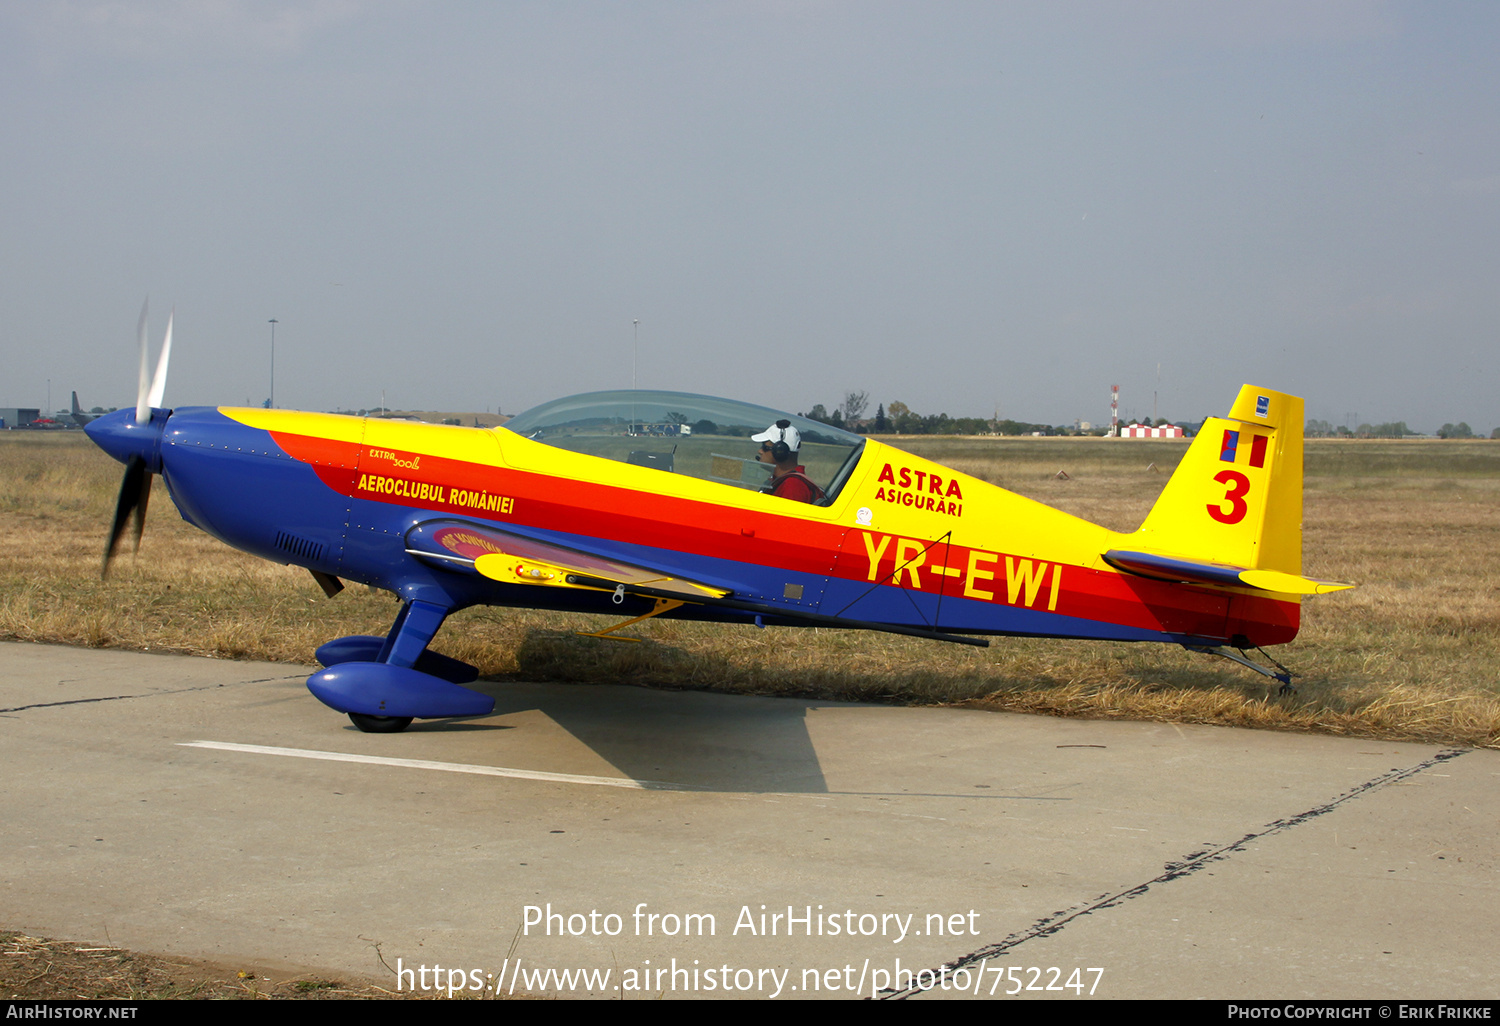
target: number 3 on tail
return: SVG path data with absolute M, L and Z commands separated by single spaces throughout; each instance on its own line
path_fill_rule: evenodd
M 1250 487 L 1249 479 L 1242 473 L 1230 470 L 1224 470 L 1215 475 L 1213 480 L 1229 486 L 1223 501 L 1228 502 L 1230 508 L 1226 511 L 1218 505 L 1209 504 L 1205 507 L 1210 516 L 1218 522 L 1231 525 L 1236 524 L 1243 520 L 1248 510 L 1248 505 L 1244 498 Z

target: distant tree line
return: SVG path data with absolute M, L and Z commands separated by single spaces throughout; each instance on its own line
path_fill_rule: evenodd
M 1305 436 L 1321 438 L 1401 438 L 1421 434 L 1410 429 L 1405 421 L 1373 425 L 1365 423 L 1352 429 L 1345 425 L 1333 425 L 1325 420 L 1309 419 L 1306 424 Z M 1436 436 L 1443 439 L 1470 439 L 1479 437 L 1466 422 L 1446 423 L 1436 432 Z M 1490 439 L 1500 439 L 1500 427 L 1490 433 Z
M 1091 425 L 1086 431 L 1079 424 L 1059 425 L 1025 422 L 1004 418 L 952 417 L 946 413 L 920 414 L 901 401 L 878 404 L 874 416 L 867 416 L 869 395 L 867 391 L 851 391 L 844 394 L 843 402 L 830 413 L 824 404 L 814 404 L 809 411 L 797 413 L 802 417 L 863 434 L 944 435 L 1079 435 L 1102 436 L 1108 433 L 1108 424 Z M 1189 435 L 1196 434 L 1202 420 L 1174 422 Z M 1167 426 L 1171 423 L 1165 417 L 1155 421 L 1155 426 Z M 1147 426 L 1153 426 L 1149 417 L 1141 422 Z
M 799 416 L 859 433 L 918 435 L 1086 435 L 1101 436 L 1108 433 L 1108 424 L 1094 424 L 1084 431 L 1080 425 L 1052 425 L 994 418 L 952 417 L 946 413 L 920 414 L 899 401 L 878 405 L 872 418 L 868 416 L 869 393 L 865 391 L 844 392 L 843 402 L 830 413 L 824 404 L 817 404 Z M 1305 437 L 1356 438 L 1401 438 L 1421 435 L 1404 421 L 1376 424 L 1364 423 L 1355 428 L 1332 424 L 1325 420 L 1309 419 L 1305 427 Z M 1141 418 L 1143 426 L 1178 426 L 1189 436 L 1196 436 L 1206 419 L 1170 421 L 1166 418 Z M 1444 439 L 1468 439 L 1480 437 L 1466 422 L 1444 424 L 1435 434 Z M 1500 440 L 1500 426 L 1488 436 Z
M 999 420 L 970 417 L 952 417 L 946 413 L 922 414 L 913 411 L 902 402 L 896 401 L 890 404 L 889 412 L 883 403 L 878 405 L 874 416 L 869 418 L 848 418 L 842 408 L 837 408 L 830 414 L 823 404 L 816 404 L 809 410 L 798 414 L 809 419 L 864 434 L 949 435 L 972 435 L 991 434 L 1020 435 L 1038 432 L 1046 434 L 1075 433 L 1074 428 L 1022 422 L 1006 419 Z

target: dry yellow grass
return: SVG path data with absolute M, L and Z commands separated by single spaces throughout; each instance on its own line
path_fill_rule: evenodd
M 960 703 L 1063 715 L 1228 724 L 1476 745 L 1500 745 L 1500 687 L 1493 661 L 1500 630 L 1500 442 L 1311 442 L 1304 541 L 1309 574 L 1360 582 L 1360 589 L 1308 601 L 1299 641 L 1273 653 L 1301 674 L 1298 694 L 1276 698 L 1261 679 L 1228 663 L 1159 645 L 998 639 L 985 651 L 887 635 L 829 630 L 745 629 L 663 619 L 640 625 L 641 645 L 579 638 L 573 632 L 609 622 L 593 617 L 492 609 L 469 610 L 452 617 L 439 639 L 441 650 L 480 666 L 486 678 L 618 683 L 909 703 Z M 239 554 L 180 521 L 158 482 L 141 555 L 119 559 L 109 580 L 99 580 L 99 560 L 121 468 L 78 436 L 0 434 L 0 638 L 307 663 L 318 643 L 351 633 L 384 633 L 396 611 L 393 598 L 357 586 L 328 601 L 306 573 Z M 918 452 L 1118 530 L 1137 527 L 1185 447 L 1179 443 L 1078 440 L 913 439 L 902 443 Z
M 145 955 L 118 948 L 38 938 L 11 931 L 0 931 L 0 991 L 9 1001 L 102 1001 L 221 1000 L 406 999 L 417 997 L 409 991 L 399 994 L 369 982 L 351 983 L 311 974 L 289 977 L 260 968 L 237 967 L 204 960 Z

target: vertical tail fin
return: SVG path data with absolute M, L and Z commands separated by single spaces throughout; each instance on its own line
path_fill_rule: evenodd
M 1303 462 L 1303 399 L 1245 384 L 1226 418 L 1208 418 L 1132 542 L 1146 552 L 1192 561 L 1220 563 L 1257 571 L 1268 571 L 1300 578 Z

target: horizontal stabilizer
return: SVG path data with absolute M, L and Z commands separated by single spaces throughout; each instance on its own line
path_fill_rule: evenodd
M 1352 588 L 1356 586 L 1348 583 L 1317 580 L 1272 570 L 1246 570 L 1240 574 L 1241 581 L 1250 586 L 1261 590 L 1297 594 L 1323 594 Z
M 1120 571 L 1154 579 L 1182 583 L 1247 587 L 1275 593 L 1313 595 L 1351 588 L 1350 584 L 1322 581 L 1274 570 L 1250 569 L 1223 564 L 1191 561 L 1140 551 L 1110 550 L 1103 557 L 1108 564 Z

